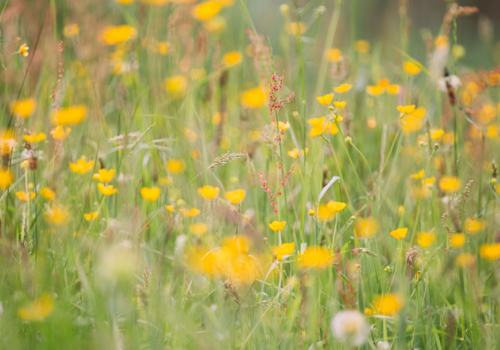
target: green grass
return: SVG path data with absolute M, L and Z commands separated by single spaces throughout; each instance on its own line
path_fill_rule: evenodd
M 371 330 L 361 349 L 376 349 L 379 342 L 388 341 L 394 349 L 493 349 L 500 346 L 499 267 L 496 256 L 486 260 L 479 247 L 498 241 L 499 192 L 497 185 L 499 92 L 497 84 L 487 84 L 495 59 L 487 47 L 461 41 L 462 17 L 445 32 L 438 21 L 429 28 L 420 27 L 423 18 L 412 18 L 414 2 L 401 1 L 401 13 L 392 7 L 384 15 L 373 1 L 291 1 L 286 8 L 275 2 L 237 1 L 219 11 L 226 27 L 215 33 L 208 24 L 192 19 L 193 4 L 170 3 L 160 7 L 139 2 L 128 5 L 90 0 L 73 5 L 52 1 L 46 10 L 33 2 L 22 12 L 13 2 L 6 3 L 0 15 L 2 80 L 1 129 L 13 129 L 17 146 L 2 157 L 2 168 L 11 170 L 14 181 L 0 193 L 0 349 L 352 349 L 331 334 L 330 321 L 341 310 L 360 310 Z M 194 270 L 189 255 L 195 248 L 215 251 L 234 235 L 250 239 L 249 253 L 234 253 L 259 272 L 229 263 L 240 275 Z M 442 64 L 463 81 L 456 91 L 457 105 L 451 106 L 447 93 L 439 90 L 429 58 L 440 49 L 426 42 L 446 33 L 450 46 L 464 44 L 467 54 L 461 58 L 445 52 Z M 273 74 L 286 75 L 279 99 L 296 94 L 281 110 L 271 113 L 265 103 L 251 109 L 241 100 L 245 90 L 267 87 Z M 83 122 L 70 125 L 71 133 L 64 141 L 53 140 L 52 111 L 81 104 L 89 110 Z M 131 25 L 138 35 L 122 45 L 104 45 L 99 34 L 106 25 Z M 327 247 L 333 258 L 322 268 L 302 268 L 304 245 Z M 390 317 L 370 313 L 375 297 L 393 292 L 402 299 L 401 309 Z M 35 149 L 36 168 L 21 168 L 26 143 L 21 139 L 26 132 L 47 134 L 47 140 L 28 146 Z M 101 168 L 117 170 L 111 184 L 120 192 L 103 197 L 92 175 Z M 309 119 L 324 117 L 337 119 L 338 133 L 311 137 Z M 346 82 L 354 86 L 346 93 L 336 93 L 332 101 L 347 101 L 345 109 L 323 107 L 315 98 Z M 8 106 L 11 101 L 32 97 L 38 102 L 35 112 L 27 119 L 15 117 Z M 426 110 L 425 117 L 413 131 L 402 126 L 410 119 L 395 108 L 413 104 Z M 374 9 L 399 35 L 371 32 L 364 21 Z M 398 94 L 369 95 L 365 89 L 385 78 L 400 86 Z M 347 207 L 327 221 L 317 219 L 318 207 L 332 201 L 345 202 Z M 40 319 L 28 320 L 21 312 L 45 295 L 53 302 L 53 309 L 28 310 Z M 186 89 L 178 95 L 166 89 L 165 79 L 178 75 L 186 77 Z M 278 263 L 271 248 L 280 243 L 295 243 L 294 253 Z M 370 216 L 379 224 L 372 238 L 363 238 L 357 225 Z M 414 196 L 422 180 L 410 177 L 424 168 L 426 179 L 435 178 L 424 196 Z M 84 156 L 95 164 L 84 174 L 73 173 L 68 165 Z M 53 208 L 63 208 L 68 217 L 62 225 L 52 225 L 46 214 Z M 275 197 L 277 215 L 259 181 L 259 171 L 273 192 L 279 188 L 283 195 Z M 161 187 L 161 196 L 151 203 L 140 196 L 141 187 Z M 455 194 L 440 185 L 444 176 L 457 176 L 462 184 Z M 207 170 L 214 160 L 227 152 L 249 154 Z M 224 193 L 243 188 L 247 195 L 241 204 L 229 204 Z M 221 189 L 216 200 L 205 200 L 197 191 L 207 184 Z M 233 50 L 242 53 L 242 62 L 225 67 L 222 56 Z M 168 173 L 167 160 L 184 160 L 187 169 L 179 174 Z M 424 248 L 418 241 L 419 232 L 434 232 L 436 241 Z M 327 50 L 340 47 L 344 60 L 336 64 L 327 59 Z M 274 119 L 287 122 L 289 127 L 278 144 Z M 417 62 L 422 71 L 411 77 L 402 68 L 406 61 Z M 463 231 L 466 235 L 465 245 L 453 248 L 448 238 Z M 356 51 L 354 41 L 366 38 L 372 46 L 367 54 Z M 199 237 L 189 231 L 192 223 L 205 223 L 208 231 Z M 64 44 L 62 81 L 58 82 L 59 40 Z M 27 203 L 18 199 L 17 191 L 34 191 L 37 197 Z M 78 22 L 80 34 L 65 38 L 64 27 Z M 249 55 L 252 36 L 259 36 L 259 57 Z M 168 53 L 163 55 L 147 43 L 167 41 Z M 267 225 L 275 220 L 287 222 L 283 232 L 273 232 Z M 484 226 L 471 235 L 466 228 L 472 217 Z M 472 90 L 471 81 L 481 87 L 470 104 L 463 96 Z M 288 29 L 297 19 L 307 26 L 303 33 Z M 53 202 L 40 195 L 44 186 L 56 192 Z M 389 234 L 400 227 L 409 231 L 401 241 Z M 467 267 L 460 267 L 456 260 L 466 254 L 473 260 Z M 295 160 L 287 154 L 294 148 L 309 151 Z M 180 208 L 201 210 L 193 219 L 182 214 Z M 30 47 L 27 58 L 17 53 L 24 42 Z M 87 221 L 83 214 L 99 211 L 98 220 Z M 445 135 L 435 140 L 430 136 L 435 129 L 444 129 Z M 319 199 L 320 193 L 334 176 L 340 176 Z M 443 17 L 454 3 L 437 7 Z M 117 62 L 110 58 L 117 50 L 123 55 Z M 407 257 L 410 251 L 417 251 L 411 264 Z M 292 176 L 280 185 L 289 170 Z M 486 54 L 478 59 L 478 47 Z M 218 112 L 221 123 L 212 121 Z M 123 134 L 119 142 L 110 139 Z M 196 69 L 205 71 L 197 78 Z

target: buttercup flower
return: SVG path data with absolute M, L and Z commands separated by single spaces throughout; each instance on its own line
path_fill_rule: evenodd
M 449 176 L 443 176 L 440 181 L 439 183 L 440 187 L 444 192 L 455 193 L 459 191 L 461 187 L 461 181 L 455 177 Z
M 459 233 L 455 234 L 454 234 L 449 237 L 449 241 L 452 247 L 454 248 L 458 248 L 462 247 L 465 243 L 466 242 L 466 238 L 465 234 Z
M 23 100 L 13 101 L 9 104 L 9 109 L 11 113 L 15 116 L 19 118 L 27 118 L 31 116 L 35 110 L 37 105 L 37 104 L 36 100 L 32 98 L 28 98 Z
M 24 140 L 30 143 L 37 143 L 42 141 L 46 139 L 46 134 L 42 132 L 43 133 L 35 134 L 23 135 L 23 140 Z
M 57 127 L 52 130 L 50 132 L 53 138 L 60 141 L 65 139 L 69 134 L 71 132 L 71 128 L 68 127 L 64 128 L 63 126 L 59 125 Z
M 253 109 L 259 108 L 265 105 L 266 101 L 266 93 L 259 87 L 253 89 L 244 91 L 242 95 L 241 100 L 242 103 L 246 108 Z
M 323 269 L 331 265 L 334 261 L 333 257 L 333 253 L 329 248 L 318 246 L 306 248 L 304 252 L 299 255 L 298 263 L 300 267 L 305 268 Z
M 186 165 L 184 161 L 182 160 L 170 159 L 172 160 L 168 160 L 166 164 L 166 168 L 170 174 L 180 174 L 184 172 L 186 168 Z
M 85 119 L 87 112 L 87 108 L 84 106 L 74 106 L 66 108 L 53 112 L 51 116 L 52 121 L 55 125 L 60 126 L 64 126 L 81 123 Z
M 246 194 L 246 191 L 242 189 L 237 189 L 239 190 L 230 191 L 226 192 L 225 197 L 233 204 L 237 204 L 241 203 L 244 199 Z
M 273 222 L 268 224 L 272 231 L 273 230 L 275 232 L 282 231 L 284 228 L 286 224 L 286 221 L 281 221 L 283 222 L 277 221 L 273 221 Z
M 397 240 L 401 240 L 401 239 L 405 238 L 406 235 L 408 230 L 407 228 L 400 228 L 390 232 L 390 235 L 397 239 Z
M 241 53 L 237 51 L 232 51 L 234 52 L 230 52 L 224 55 L 223 60 L 224 64 L 228 66 L 236 65 L 242 62 L 242 55 Z
M 104 169 L 100 169 L 99 172 L 93 175 L 93 179 L 97 180 L 101 182 L 111 182 L 116 172 L 116 170 L 112 169 L 108 170 Z
M 54 307 L 54 302 L 53 298 L 47 295 L 43 295 L 38 298 L 28 305 L 24 307 L 18 309 L 18 316 L 22 319 L 28 321 L 41 321 L 45 319 L 53 313 Z
M 330 104 L 332 100 L 334 95 L 332 94 L 328 94 L 326 95 L 320 96 L 316 98 L 319 103 L 324 106 L 328 105 Z
M 383 294 L 385 295 L 380 295 L 375 298 L 373 302 L 373 309 L 375 314 L 387 316 L 393 316 L 397 314 L 402 309 L 403 305 L 403 301 L 400 295 L 396 294 Z
M 491 244 L 484 244 L 480 246 L 480 250 L 479 251 L 481 258 L 492 261 L 497 260 L 500 258 L 500 243 L 495 243 Z
M 150 188 L 146 187 L 142 187 L 140 193 L 143 199 L 153 202 L 157 200 L 159 197 L 161 193 L 161 189 L 157 187 Z
M 190 210 L 186 210 L 183 208 L 181 208 L 180 211 L 184 216 L 188 218 L 192 218 L 200 214 L 200 210 L 199 210 L 195 208 L 191 208 Z
M 88 222 L 97 220 L 99 216 L 99 212 L 97 211 L 93 211 L 95 212 L 85 213 L 84 212 L 84 216 L 85 220 L 90 221 Z
M 273 254 L 279 262 L 280 261 L 293 254 L 295 246 L 295 245 L 294 241 L 293 243 L 286 243 L 282 244 L 279 246 L 274 246 L 273 249 Z
M 94 166 L 95 161 L 86 161 L 86 157 L 82 156 L 76 163 L 70 162 L 69 166 L 71 171 L 78 174 L 84 174 L 92 170 Z
M 100 192 L 105 196 L 110 196 L 115 194 L 118 193 L 118 190 L 111 185 L 106 185 L 106 186 L 102 183 L 98 183 L 97 186 Z

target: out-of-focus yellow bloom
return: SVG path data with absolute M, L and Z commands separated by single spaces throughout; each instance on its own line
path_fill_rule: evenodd
M 27 202 L 35 198 L 37 193 L 33 192 L 18 191 L 17 193 L 16 191 L 16 196 L 17 196 L 19 200 L 26 202 Z
M 366 91 L 369 95 L 374 96 L 378 96 L 384 93 L 385 89 L 385 87 L 377 85 L 369 85 L 366 87 Z
M 321 105 L 325 106 L 330 104 L 334 96 L 334 94 L 326 94 L 328 95 L 319 96 L 316 98 L 317 100 Z
M 281 231 L 283 230 L 286 225 L 286 221 L 281 221 L 283 222 L 277 221 L 273 221 L 273 222 L 268 224 L 272 231 L 276 232 Z
M 394 230 L 390 232 L 390 235 L 397 239 L 397 240 L 401 240 L 401 239 L 405 238 L 406 235 L 408 231 L 408 228 L 401 228 Z
M 204 199 L 209 200 L 216 198 L 219 193 L 219 188 L 210 186 L 208 185 L 206 185 L 201 188 L 198 188 L 198 192 Z
M 133 3 L 136 1 L 134 0 L 114 0 L 119 4 L 124 5 L 128 5 Z
M 181 208 L 180 211 L 184 216 L 188 218 L 192 218 L 200 214 L 200 210 L 196 209 L 197 208 L 192 208 L 188 211 L 183 208 Z
M 8 169 L 0 169 L 0 188 L 1 190 L 5 190 L 11 186 L 13 182 L 14 178 L 12 172 Z
M 9 109 L 12 114 L 16 117 L 21 118 L 27 118 L 31 116 L 35 110 L 37 105 L 37 104 L 36 100 L 32 98 L 28 98 L 28 99 L 13 101 L 9 104 Z
M 333 103 L 335 107 L 340 108 L 344 108 L 346 106 L 346 102 L 344 101 L 334 101 Z
M 299 255 L 298 260 L 299 266 L 306 269 L 310 268 L 317 269 L 323 269 L 329 266 L 333 263 L 334 259 L 334 255 L 332 251 L 325 247 L 319 246 L 315 246 L 306 248 L 303 253 Z
M 119 26 L 109 26 L 103 29 L 99 34 L 99 38 L 102 43 L 106 45 L 115 45 L 120 44 L 133 39 L 137 37 L 137 31 L 134 27 L 127 25 L 123 25 Z
M 433 140 L 437 140 L 441 139 L 441 138 L 444 134 L 444 130 L 440 129 L 431 129 L 431 137 Z
M 112 169 L 108 170 L 104 169 L 100 169 L 98 173 L 94 174 L 93 175 L 93 179 L 94 179 L 101 182 L 111 182 L 116 172 L 116 170 Z
M 78 35 L 80 31 L 80 28 L 78 24 L 69 24 L 65 26 L 63 30 L 63 35 L 69 38 Z
M 342 84 L 339 86 L 334 88 L 334 91 L 337 93 L 343 93 L 347 92 L 352 88 L 352 84 Z
M 5 130 L 0 131 L 0 153 L 3 155 L 10 155 L 18 144 L 15 138 L 15 134 L 13 130 L 9 129 Z
M 223 59 L 223 63 L 228 66 L 236 65 L 241 63 L 242 61 L 242 57 L 243 57 L 241 53 L 237 51 L 232 51 L 234 52 L 230 52 L 224 55 Z
M 329 208 L 332 212 L 337 213 L 341 211 L 347 207 L 347 204 L 342 202 L 330 202 L 327 204 L 328 210 Z
M 60 141 L 65 139 L 70 133 L 71 132 L 71 128 L 68 127 L 64 128 L 63 126 L 59 125 L 56 127 L 50 132 L 53 138 Z
M 392 95 L 396 95 L 400 93 L 401 90 L 399 85 L 395 84 L 391 84 L 393 85 L 389 85 L 386 89 L 387 92 Z
M 297 148 L 293 148 L 295 149 L 288 151 L 287 155 L 293 158 L 298 159 L 300 154 L 299 154 L 299 150 Z M 309 149 L 310 148 L 306 148 L 305 151 L 303 150 L 300 151 L 303 155 L 308 153 Z
M 70 162 L 69 166 L 71 171 L 78 174 L 84 174 L 92 170 L 94 166 L 95 161 L 86 161 L 86 157 L 82 156 L 76 163 Z
M 217 16 L 209 20 L 204 22 L 203 25 L 204 27 L 208 32 L 216 34 L 221 33 L 225 31 L 227 26 L 226 20 L 223 17 Z
M 288 34 L 293 35 L 297 35 L 298 33 L 303 34 L 307 31 L 307 25 L 303 22 L 290 22 L 285 25 L 285 30 Z
M 213 18 L 219 13 L 223 6 L 222 2 L 218 0 L 213 0 L 209 1 L 205 1 L 195 6 L 192 10 L 192 15 L 196 20 L 203 21 L 207 21 Z
M 50 201 L 54 199 L 56 195 L 56 193 L 48 187 L 43 187 L 45 188 L 41 188 L 39 192 L 42 197 Z
M 275 246 L 271 249 L 273 250 L 273 254 L 278 261 L 281 261 L 288 256 L 292 255 L 295 247 L 295 243 L 294 242 L 292 243 L 285 243 L 278 246 Z
M 397 110 L 401 113 L 406 115 L 407 114 L 411 114 L 415 109 L 415 105 L 407 105 L 405 106 L 397 106 Z
M 158 199 L 161 193 L 161 189 L 158 187 L 149 188 L 147 187 L 142 187 L 140 193 L 142 198 L 148 201 L 154 202 L 155 201 Z
M 308 211 L 308 215 L 310 216 L 314 216 L 316 213 L 317 212 L 313 209 L 311 209 Z
M 182 160 L 171 159 L 166 162 L 166 168 L 169 173 L 174 174 L 180 174 L 184 172 L 186 168 L 186 165 L 184 161 Z
M 426 248 L 433 244 L 435 240 L 435 233 L 431 232 L 420 232 L 419 234 L 418 232 L 418 237 L 417 241 L 421 247 Z
M 376 118 L 372 117 L 367 120 L 367 127 L 372 130 L 376 128 L 377 124 Z
M 421 170 L 417 173 L 410 175 L 411 178 L 419 180 L 419 179 L 423 179 L 425 175 L 425 170 L 423 169 Z
M 374 300 L 372 304 L 374 313 L 379 315 L 388 316 L 393 316 L 400 312 L 403 306 L 403 300 L 401 296 L 397 294 L 391 294 L 385 294 L 377 296 Z
M 328 204 L 320 204 L 317 209 L 317 216 L 318 220 L 323 221 L 329 221 L 334 218 L 336 213 L 328 207 Z
M 166 205 L 165 208 L 166 208 L 168 212 L 173 212 L 174 210 L 174 205 Z
M 244 199 L 246 195 L 246 191 L 242 189 L 236 189 L 238 190 L 230 191 L 226 192 L 225 197 L 233 204 L 237 204 L 241 203 Z
M 167 92 L 171 95 L 173 99 L 178 99 L 183 97 L 186 93 L 187 92 L 188 80 L 185 76 L 181 75 L 176 75 L 170 77 L 165 80 L 165 88 Z
M 379 229 L 379 225 L 377 221 L 373 218 L 370 217 L 366 218 L 358 218 L 354 230 L 357 237 L 362 238 L 369 238 L 373 236 L 377 233 Z
M 97 186 L 100 192 L 105 196 L 110 196 L 115 194 L 118 193 L 118 189 L 114 188 L 114 186 L 112 185 L 105 185 L 102 183 L 98 183 Z
M 45 319 L 53 313 L 54 307 L 54 302 L 53 298 L 47 295 L 42 295 L 27 306 L 22 308 L 18 308 L 18 315 L 22 320 L 29 321 L 41 321 Z
M 194 235 L 199 236 L 206 234 L 208 231 L 208 225 L 204 223 L 194 223 L 189 226 L 189 229 L 190 233 Z
M 493 243 L 491 244 L 487 244 L 481 245 L 479 251 L 481 258 L 492 261 L 497 260 L 500 258 L 500 243 Z
M 79 106 L 74 106 L 66 108 L 56 111 L 52 113 L 51 117 L 53 124 L 57 125 L 64 126 L 81 123 L 85 118 L 87 114 L 87 108 L 81 105 Z
M 440 35 L 436 37 L 434 41 L 434 44 L 436 48 L 445 48 L 449 47 L 449 41 L 447 37 L 448 36 Z
M 465 253 L 463 253 L 458 255 L 455 261 L 455 265 L 458 267 L 463 268 L 467 268 L 472 266 L 475 262 L 475 256 Z
M 486 223 L 485 221 L 481 219 L 472 218 L 470 219 L 465 220 L 464 224 L 465 232 L 469 234 L 476 234 L 482 231 L 486 228 Z
M 343 59 L 341 50 L 336 48 L 331 48 L 326 52 L 326 56 L 329 61 L 334 63 L 338 63 L 339 62 Z
M 404 215 L 406 210 L 404 206 L 400 205 L 398 206 L 396 211 L 398 216 L 401 217 Z
M 442 191 L 451 193 L 455 193 L 459 191 L 461 187 L 461 182 L 458 178 L 451 176 L 443 176 L 441 179 L 439 184 Z
M 55 207 L 49 207 L 45 213 L 44 212 L 44 217 L 45 219 L 50 225 L 55 226 L 61 226 L 65 224 L 69 219 L 69 215 L 66 209 L 62 207 L 58 206 L 53 206 Z
M 466 238 L 465 234 L 461 233 L 455 233 L 457 234 L 453 234 L 449 237 L 449 241 L 452 247 L 454 248 L 458 248 L 462 247 L 465 243 L 466 242 Z
M 265 105 L 267 97 L 265 91 L 259 87 L 253 89 L 247 90 L 243 92 L 241 97 L 241 101 L 244 107 L 248 108 L 253 109 L 259 108 Z
M 419 74 L 421 70 L 419 67 L 419 66 L 412 62 L 408 61 L 406 63 L 405 61 L 404 68 L 405 72 L 409 74 L 410 75 L 415 75 Z
M 93 211 L 95 212 L 85 213 L 84 212 L 84 216 L 85 220 L 90 221 L 88 222 L 97 220 L 99 216 L 99 212 L 97 211 Z
M 35 134 L 23 135 L 23 139 L 28 142 L 31 143 L 37 143 L 42 141 L 46 139 L 46 134 L 42 132 L 38 134 Z
M 326 117 L 322 117 L 320 118 L 316 118 L 308 120 L 308 123 L 313 126 L 313 127 L 310 132 L 310 135 L 313 136 L 320 136 L 324 131 L 324 123 L 326 119 Z
M 29 52 L 29 48 L 26 43 L 24 43 L 20 46 L 19 51 L 19 52 L 23 57 L 27 57 L 29 55 L 28 50 Z
M 362 54 L 366 54 L 370 51 L 371 47 L 370 43 L 368 41 L 364 40 L 357 40 L 359 41 L 355 41 L 354 46 L 355 49 L 358 53 Z

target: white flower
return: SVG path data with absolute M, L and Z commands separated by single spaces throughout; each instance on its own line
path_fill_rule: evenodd
M 438 86 L 439 90 L 445 92 L 447 89 L 446 82 L 450 82 L 448 83 L 456 90 L 460 85 L 461 87 L 461 82 L 459 78 L 455 75 L 451 75 L 447 77 L 441 77 L 438 81 Z
M 361 346 L 366 340 L 370 331 L 368 325 L 366 324 L 365 317 L 359 311 L 349 310 L 338 312 L 333 318 L 331 324 L 332 332 L 335 338 L 342 342 L 346 342 L 354 346 Z

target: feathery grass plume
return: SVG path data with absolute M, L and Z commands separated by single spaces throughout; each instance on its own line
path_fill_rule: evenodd
M 213 160 L 211 164 L 207 168 L 207 170 L 224 165 L 234 160 L 247 157 L 249 155 L 246 153 L 235 153 L 227 152 Z

